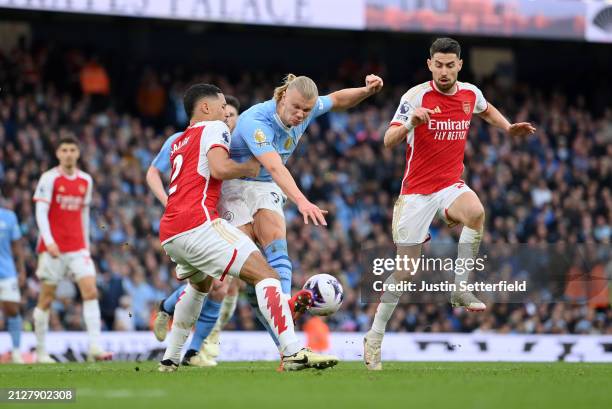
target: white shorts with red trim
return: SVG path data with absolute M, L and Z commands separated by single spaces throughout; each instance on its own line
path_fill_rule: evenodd
M 394 206 L 392 230 L 395 244 L 409 245 L 420 244 L 427 241 L 429 228 L 436 214 L 451 227 L 457 223 L 448 218 L 447 211 L 452 204 L 461 194 L 473 191 L 463 182 L 458 182 L 437 192 L 428 195 L 418 194 L 414 194 L 400 195 Z
M 179 280 L 189 279 L 193 284 L 205 279 L 207 275 L 223 280 L 228 275 L 238 277 L 243 265 L 251 253 L 258 250 L 256 246 L 246 235 L 223 219 L 219 218 L 211 222 L 207 222 L 200 226 L 165 242 L 162 246 L 166 252 L 177 265 L 176 270 L 176 275 Z
M 59 257 L 54 258 L 47 252 L 39 253 L 38 266 L 36 272 L 36 276 L 43 282 L 53 285 L 57 285 L 62 279 L 67 278 L 71 279 L 77 282 L 84 277 L 95 276 L 96 272 L 94 264 L 91 258 L 89 250 L 83 249 L 78 251 L 62 253 Z
M 219 214 L 226 220 L 234 226 L 239 227 L 253 222 L 253 217 L 258 210 L 265 209 L 273 211 L 280 215 L 284 219 L 285 218 L 283 208 L 287 198 L 278 185 L 273 182 L 250 181 L 234 179 L 223 182 L 221 196 L 218 205 Z

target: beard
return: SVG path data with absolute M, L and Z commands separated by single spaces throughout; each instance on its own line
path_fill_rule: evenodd
M 457 80 L 455 79 L 456 80 L 449 81 L 446 83 L 442 83 L 438 81 L 435 81 L 436 85 L 440 91 L 448 91 L 453 88 L 456 83 Z

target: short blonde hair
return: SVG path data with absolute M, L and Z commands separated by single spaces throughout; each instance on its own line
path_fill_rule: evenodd
M 318 97 L 318 89 L 315 83 L 311 78 L 304 76 L 297 76 L 293 74 L 287 74 L 282 85 L 274 89 L 274 98 L 277 103 L 279 102 L 285 92 L 289 89 L 296 89 L 305 99 L 310 100 Z

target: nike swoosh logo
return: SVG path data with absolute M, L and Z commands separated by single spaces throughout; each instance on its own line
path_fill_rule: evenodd
M 295 359 L 294 359 L 288 362 L 294 363 L 301 364 L 306 364 L 308 363 L 308 359 L 309 358 L 305 357 L 299 360 Z

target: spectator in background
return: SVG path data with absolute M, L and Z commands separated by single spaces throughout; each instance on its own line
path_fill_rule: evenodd
M 530 118 L 542 132 L 529 140 L 506 139 L 475 118 L 464 157 L 470 171 L 462 177 L 482 198 L 488 218 L 484 238 L 485 244 L 549 241 L 564 244 L 551 258 L 550 281 L 558 287 L 551 292 L 551 304 L 494 304 L 489 312 L 470 318 L 446 306 L 433 303 L 406 305 L 390 325 L 396 331 L 502 331 L 516 333 L 583 332 L 612 334 L 612 308 L 598 297 L 597 307 L 562 301 L 571 258 L 561 257 L 583 240 L 609 246 L 612 220 L 612 108 L 595 115 L 560 91 L 546 96 L 538 87 L 519 84 L 502 96 L 509 116 Z M 171 292 L 178 283 L 173 278 L 171 261 L 160 250 L 157 235 L 162 209 L 145 186 L 144 174 L 151 158 L 175 129 L 155 129 L 139 114 L 123 110 L 123 101 L 134 101 L 136 89 L 114 87 L 107 111 L 93 115 L 85 97 L 73 95 L 71 88 L 59 86 L 80 63 L 83 50 L 68 50 L 73 65 L 65 64 L 65 54 L 48 57 L 24 48 L 21 53 L 31 54 L 45 82 L 36 83 L 36 93 L 25 88 L 14 58 L 0 58 L 0 179 L 3 194 L 14 204 L 23 236 L 28 279 L 24 293 L 24 324 L 31 327 L 32 313 L 40 286 L 34 275 L 36 257 L 33 251 L 37 236 L 31 199 L 38 175 L 56 164 L 49 150 L 63 135 L 75 135 L 83 142 L 82 164 L 95 180 L 91 219 L 91 252 L 97 266 L 105 329 L 119 328 L 114 319 L 117 308 L 127 309 L 134 328 L 147 329 L 153 303 Z M 312 125 L 298 146 L 299 151 L 291 168 L 306 196 L 316 196 L 321 207 L 330 211 L 326 230 L 304 226 L 292 204 L 286 207 L 289 251 L 294 262 L 294 287 L 301 287 L 310 275 L 322 272 L 333 273 L 341 279 L 346 293 L 343 308 L 325 321 L 332 331 L 366 330 L 375 311 L 370 304 L 361 304 L 358 288 L 362 274 L 368 273 L 361 257 L 365 246 L 391 247 L 392 196 L 399 190 L 405 163 L 405 152 L 383 150 L 379 139 L 393 113 L 400 89 L 388 86 L 385 96 L 342 115 L 331 114 Z M 179 69 L 166 88 L 174 104 L 173 119 L 183 122 L 180 99 L 185 85 L 202 79 L 225 84 L 244 102 L 254 103 L 270 93 L 276 78 L 246 72 L 232 81 L 213 73 L 190 76 Z M 52 330 L 83 329 L 77 303 L 64 299 L 51 311 L 50 324 Z M 242 299 L 231 326 L 239 331 L 259 328 L 251 309 Z M 436 242 L 455 242 L 458 234 L 434 224 L 430 230 Z M 132 78 L 121 65 L 111 83 L 121 80 L 137 83 L 144 73 L 138 69 Z M 601 265 L 609 283 L 612 272 L 612 262 Z M 131 308 L 119 302 L 124 294 L 131 298 Z M 588 266 L 587 272 L 602 273 L 598 266 Z M 358 81 L 346 71 L 347 81 Z M 332 86 L 321 82 L 322 91 Z M 54 60 L 63 64 L 49 67 Z
M 106 70 L 100 63 L 97 56 L 93 56 L 81 69 L 80 74 L 80 79 L 82 94 L 91 98 L 90 108 L 92 112 L 98 112 L 104 110 L 109 102 L 109 97 L 111 90 L 111 86 L 110 79 Z
M 124 296 L 125 292 L 123 285 L 123 278 L 119 273 L 119 269 L 118 264 L 115 260 L 111 260 L 109 270 L 105 271 L 98 275 L 98 285 L 101 294 L 100 301 L 100 306 L 103 323 L 105 329 L 111 329 L 115 328 L 115 320 L 117 316 L 116 311 L 120 304 L 120 300 Z
M 307 341 L 306 346 L 316 352 L 323 352 L 328 350 L 330 346 L 330 333 L 329 328 L 321 317 L 313 316 L 308 318 L 303 327 L 304 332 L 306 333 Z
M 151 70 L 147 70 L 141 81 L 137 94 L 137 107 L 139 112 L 146 124 L 152 124 L 159 126 L 159 122 L 166 107 L 167 100 L 167 96 L 165 88 L 160 83 L 156 73 Z

